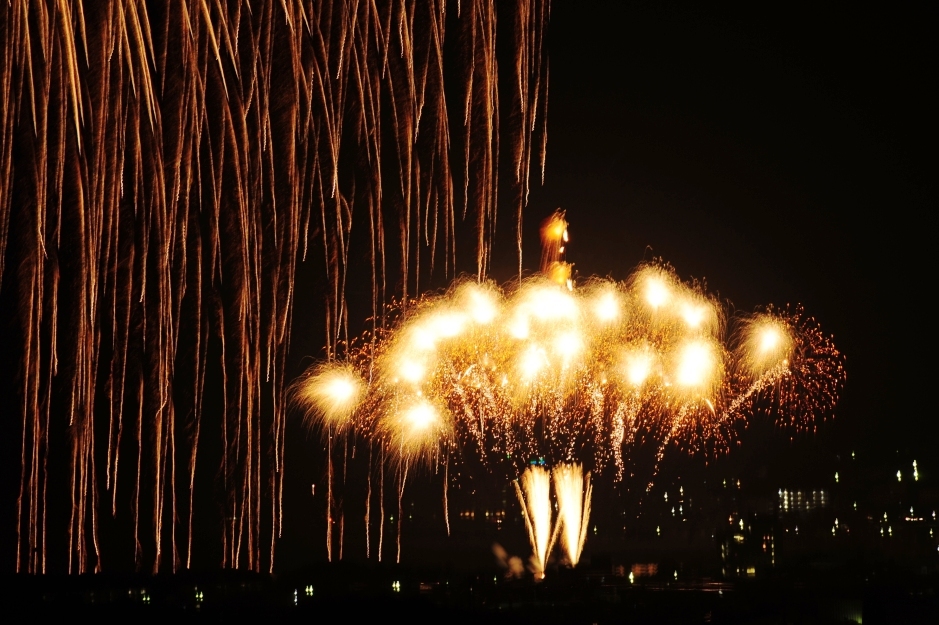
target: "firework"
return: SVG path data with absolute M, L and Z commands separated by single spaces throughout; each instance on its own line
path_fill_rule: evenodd
M 624 454 L 640 430 L 658 439 L 657 463 L 669 444 L 715 452 L 727 449 L 739 423 L 762 412 L 795 429 L 810 429 L 833 409 L 844 380 L 843 359 L 829 338 L 800 311 L 770 309 L 748 317 L 736 316 L 728 322 L 723 307 L 697 283 L 685 283 L 664 263 L 643 264 L 627 280 L 591 279 L 581 286 L 552 275 L 531 277 L 506 290 L 486 281 L 459 281 L 444 295 L 428 296 L 392 312 L 400 321 L 350 353 L 350 362 L 328 365 L 348 377 L 353 366 L 365 391 L 347 433 L 377 442 L 398 464 L 468 462 L 511 479 L 523 475 L 519 492 L 533 546 L 535 569 L 543 576 L 551 518 L 541 510 L 549 490 L 547 473 L 526 465 L 535 457 L 555 469 L 563 547 L 572 566 L 578 562 L 589 517 L 590 474 L 614 470 L 615 479 L 623 478 Z M 560 266 L 568 226 L 559 215 L 545 222 L 542 232 L 546 249 L 544 267 L 548 273 Z M 312 413 L 326 415 L 331 404 L 325 400 Z
M 586 539 L 592 493 L 589 473 L 583 475 L 581 464 L 561 465 L 553 470 L 553 474 L 556 497 L 558 502 L 561 545 L 571 566 L 577 566 Z
M 522 475 L 520 481 L 515 481 L 515 486 L 533 551 L 531 561 L 536 580 L 544 579 L 547 560 L 556 539 L 558 526 L 554 523 L 550 493 L 551 483 L 550 472 L 541 466 L 530 466 Z
M 751 415 L 757 407 L 796 427 L 809 428 L 833 408 L 843 376 L 840 355 L 826 336 L 797 312 L 771 311 L 733 320 L 731 340 L 724 344 L 724 313 L 715 301 L 696 286 L 682 283 L 667 266 L 642 266 L 627 281 L 595 280 L 573 290 L 537 276 L 506 292 L 491 283 L 460 283 L 445 295 L 426 298 L 410 307 L 399 324 L 358 356 L 358 385 L 365 386 L 366 366 L 372 378 L 351 426 L 358 435 L 392 441 L 389 450 L 403 458 L 435 459 L 456 438 L 493 467 L 512 457 L 522 464 L 530 457 L 545 457 L 550 464 L 588 461 L 594 471 L 602 471 L 618 457 L 626 432 L 642 425 L 665 433 L 665 442 L 678 441 L 692 447 L 705 444 L 727 445 L 734 421 Z M 413 435 L 411 412 L 419 405 L 433 427 Z M 351 376 L 349 363 L 330 365 L 344 376 Z M 328 398 L 317 411 L 325 415 L 331 410 Z
M 372 310 L 351 311 L 355 318 L 375 317 L 386 301 L 419 293 L 431 280 L 446 281 L 456 273 L 455 235 L 463 214 L 474 236 L 473 265 L 479 278 L 487 272 L 499 190 L 512 202 L 519 239 L 531 180 L 544 172 L 547 66 L 544 50 L 548 1 L 526 0 L 497 8 L 510 68 L 496 66 L 496 2 L 268 0 L 80 2 L 76 0 L 11 0 L 0 10 L 0 279 L 18 301 L 14 345 L 22 352 L 18 394 L 22 427 L 21 475 L 17 505 L 17 571 L 46 572 L 48 453 L 60 438 L 70 444 L 68 552 L 56 556 L 77 573 L 99 569 L 103 560 L 97 520 L 107 513 L 133 526 L 136 566 L 160 571 L 190 566 L 196 471 L 219 476 L 224 523 L 222 567 L 271 568 L 281 526 L 285 437 L 284 389 L 297 264 L 307 258 L 324 277 L 326 360 L 341 356 L 350 318 L 345 285 L 362 283 L 372 290 Z M 334 426 L 349 418 L 349 399 L 340 387 L 316 387 L 306 399 L 320 407 L 318 416 Z M 206 378 L 222 384 L 219 431 L 203 432 Z M 222 466 L 202 466 L 198 450 L 218 440 Z M 518 123 L 499 129 L 500 97 Z M 501 153 L 515 173 L 497 180 Z M 366 259 L 360 276 L 350 258 Z

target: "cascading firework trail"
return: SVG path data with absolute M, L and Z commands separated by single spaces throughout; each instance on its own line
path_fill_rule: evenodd
M 376 326 L 384 303 L 394 295 L 406 301 L 432 280 L 456 274 L 456 230 L 463 217 L 473 225 L 476 276 L 487 273 L 499 188 L 513 198 L 519 238 L 531 176 L 544 166 L 547 65 L 543 52 L 548 0 L 521 0 L 515 3 L 430 1 L 172 0 L 164 3 L 13 0 L 0 7 L 0 272 L 8 301 L 15 301 L 20 366 L 18 397 L 23 439 L 17 509 L 17 571 L 46 572 L 49 558 L 67 559 L 69 572 L 100 570 L 106 565 L 98 521 L 108 516 L 133 525 L 135 565 L 155 571 L 191 566 L 193 554 L 193 509 L 208 493 L 195 493 L 198 472 L 218 473 L 223 494 L 222 567 L 272 568 L 281 523 L 284 465 L 284 383 L 298 262 L 309 257 L 326 276 L 326 359 L 342 358 L 350 315 L 345 296 L 355 253 L 366 259 Z M 48 457 L 59 440 L 68 440 L 70 509 L 67 555 L 46 549 L 51 527 L 49 482 L 59 480 Z M 496 57 L 497 13 L 511 41 L 511 67 L 500 84 Z M 204 466 L 200 448 L 220 444 L 221 466 Z M 221 380 L 220 397 L 209 402 L 207 378 Z M 500 158 L 510 158 L 512 178 L 499 181 Z M 512 122 L 500 131 L 500 114 Z
M 350 350 L 348 360 L 319 366 L 296 382 L 295 397 L 314 423 L 380 444 L 395 464 L 464 462 L 512 480 L 525 471 L 520 493 L 537 561 L 544 565 L 545 522 L 531 506 L 542 499 L 527 462 L 534 457 L 552 467 L 575 464 L 556 473 L 567 558 L 576 565 L 589 515 L 589 481 L 580 481 L 584 466 L 597 475 L 611 469 L 622 480 L 624 455 L 642 434 L 659 442 L 658 463 L 670 443 L 711 452 L 726 449 L 739 423 L 763 413 L 794 429 L 809 429 L 832 412 L 845 378 L 842 357 L 831 340 L 800 308 L 775 309 L 730 319 L 728 330 L 723 306 L 698 283 L 684 284 L 667 264 L 643 264 L 626 281 L 594 278 L 575 288 L 568 265 L 561 260 L 567 239 L 566 223 L 558 213 L 541 230 L 545 244 L 542 273 L 505 290 L 488 281 L 458 280 L 448 291 L 387 312 L 398 321 L 388 329 L 360 338 Z

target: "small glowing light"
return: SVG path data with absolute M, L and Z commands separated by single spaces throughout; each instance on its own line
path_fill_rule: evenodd
M 657 526 L 656 531 L 657 536 L 661 536 L 661 530 L 660 526 Z
M 408 341 L 410 347 L 417 351 L 429 351 L 435 349 L 435 337 L 432 331 L 423 327 L 415 327 L 409 332 Z
M 608 291 L 596 300 L 594 307 L 594 313 L 600 321 L 607 322 L 612 321 L 618 318 L 620 314 L 620 305 L 616 295 L 612 292 Z
M 678 384 L 689 387 L 699 387 L 705 385 L 710 379 L 715 366 L 713 351 L 708 344 L 701 342 L 694 342 L 685 346 L 681 351 L 677 374 Z
M 520 361 L 520 366 L 521 372 L 524 378 L 530 380 L 534 378 L 542 369 L 547 363 L 547 359 L 543 349 L 536 346 L 530 346 L 523 354 Z
M 398 372 L 401 377 L 408 382 L 415 383 L 419 382 L 423 379 L 425 372 L 424 366 L 413 360 L 406 360 L 400 364 Z
M 451 338 L 460 334 L 464 328 L 466 319 L 462 314 L 452 313 L 441 313 L 433 316 L 430 320 L 430 324 L 433 332 L 437 337 L 444 338 Z
M 406 412 L 405 417 L 411 427 L 422 431 L 439 419 L 433 407 L 427 403 L 419 403 Z
M 327 424 L 338 426 L 344 425 L 351 415 L 364 390 L 364 383 L 355 372 L 345 365 L 324 367 L 303 382 L 299 390 L 298 394 L 302 401 L 310 403 Z
M 702 323 L 706 318 L 709 311 L 707 305 L 698 304 L 691 302 L 686 302 L 681 308 L 681 314 L 687 326 L 694 329 L 700 327 Z
M 559 335 L 555 338 L 554 345 L 555 351 L 566 360 L 571 359 L 581 351 L 583 347 L 583 343 L 580 337 L 575 332 L 566 332 Z
M 624 359 L 624 370 L 627 382 L 631 385 L 635 387 L 641 386 L 648 378 L 652 370 L 654 360 L 652 353 L 648 350 L 643 349 L 630 352 L 625 355 Z
M 577 302 L 570 293 L 555 286 L 541 286 L 528 292 L 524 300 L 524 307 L 536 318 L 542 321 L 573 318 L 577 316 L 578 310 Z
M 509 332 L 513 338 L 520 339 L 526 339 L 529 335 L 529 325 L 526 319 L 518 317 L 509 324 Z
M 632 585 L 634 583 L 635 579 L 634 573 L 631 571 L 629 575 L 629 581 Z
M 834 477 L 834 478 L 837 484 L 839 481 L 839 474 L 836 470 Z
M 558 242 L 562 241 L 566 243 L 569 239 L 567 229 L 568 225 L 562 213 L 555 213 L 544 222 L 541 229 L 541 234 L 544 241 Z
M 470 315 L 475 323 L 483 325 L 491 323 L 495 319 L 498 314 L 498 309 L 497 304 L 493 295 L 485 290 L 476 287 L 467 289 L 468 308 Z
M 896 474 L 896 475 L 898 482 L 902 481 L 902 474 L 900 470 L 898 470 Z
M 667 284 L 660 277 L 651 277 L 647 280 L 645 292 L 646 300 L 653 309 L 658 309 L 668 302 L 670 296 L 670 292 Z
M 772 326 L 761 329 L 759 340 L 759 350 L 764 353 L 770 352 L 775 349 L 782 341 L 779 328 Z

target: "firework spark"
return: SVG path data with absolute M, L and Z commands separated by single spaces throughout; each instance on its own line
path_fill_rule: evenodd
M 659 263 L 640 266 L 627 280 L 593 279 L 576 288 L 567 277 L 560 281 L 550 273 L 560 265 L 568 226 L 559 214 L 543 225 L 545 275 L 533 277 L 505 290 L 487 281 L 459 281 L 444 295 L 429 296 L 388 312 L 399 322 L 349 351 L 349 362 L 328 365 L 348 377 L 352 366 L 366 390 L 347 433 L 376 441 L 399 463 L 448 463 L 473 457 L 490 473 L 523 477 L 517 488 L 533 546 L 536 574 L 542 577 L 551 541 L 548 471 L 526 465 L 531 457 L 555 467 L 555 485 L 560 507 L 563 546 L 570 564 L 577 565 L 583 545 L 590 507 L 590 471 L 582 478 L 584 465 L 599 474 L 611 468 L 622 480 L 624 452 L 640 430 L 658 437 L 657 464 L 670 443 L 710 451 L 727 450 L 738 423 L 762 412 L 795 429 L 809 429 L 833 410 L 844 379 L 843 359 L 828 337 L 799 309 L 769 310 L 727 322 L 724 308 L 697 283 L 683 283 L 669 266 Z M 308 412 L 326 415 L 330 402 L 315 398 Z
M 680 442 L 690 447 L 727 447 L 735 423 L 760 409 L 797 428 L 810 428 L 833 409 L 843 377 L 842 359 L 828 338 L 797 312 L 769 310 L 749 318 L 734 318 L 726 345 L 723 308 L 696 285 L 682 283 L 667 266 L 642 266 L 625 282 L 596 279 L 572 290 L 538 276 L 507 292 L 490 283 L 461 282 L 444 295 L 424 298 L 401 313 L 401 321 L 378 340 L 353 354 L 349 363 L 329 365 L 347 377 L 354 366 L 364 387 L 367 372 L 372 376 L 351 427 L 357 435 L 390 441 L 389 450 L 401 458 L 433 460 L 456 439 L 494 468 L 512 458 L 520 464 L 533 457 L 545 457 L 549 464 L 587 462 L 593 471 L 602 471 L 620 455 L 627 428 L 665 432 L 663 443 Z M 433 427 L 415 438 L 410 414 L 415 403 L 432 416 Z M 316 409 L 326 414 L 330 402 L 325 402 Z
M 530 466 L 522 475 L 520 481 L 515 482 L 516 492 L 521 505 L 533 552 L 531 561 L 536 580 L 544 579 L 547 560 L 556 539 L 558 526 L 554 523 L 550 494 L 551 482 L 549 470 L 539 466 Z
M 561 465 L 553 470 L 554 485 L 559 509 L 559 523 L 561 527 L 561 545 L 571 566 L 577 567 L 587 534 L 592 492 L 589 473 L 583 474 L 581 464 Z
M 519 239 L 533 171 L 544 167 L 547 66 L 544 49 L 549 2 L 529 0 L 499 6 L 511 69 L 498 72 L 495 2 L 442 2 L 265 0 L 81 2 L 77 0 L 13 0 L 0 7 L 0 277 L 18 302 L 19 401 L 22 423 L 21 479 L 17 504 L 17 571 L 45 572 L 50 449 L 60 437 L 71 444 L 69 546 L 69 571 L 84 572 L 102 567 L 98 519 L 130 508 L 136 564 L 154 571 L 190 566 L 196 472 L 220 474 L 224 523 L 222 567 L 272 568 L 281 522 L 285 436 L 284 384 L 298 262 L 308 258 L 325 277 L 326 359 L 341 357 L 350 315 L 345 296 L 347 284 L 361 282 L 372 289 L 372 311 L 352 311 L 381 323 L 378 313 L 391 296 L 409 298 L 432 280 L 447 280 L 456 273 L 455 234 L 463 214 L 475 233 L 475 272 L 482 278 L 488 267 L 499 189 L 513 200 Z M 322 418 L 335 422 L 348 416 L 340 387 L 312 391 Z M 222 379 L 219 431 L 204 431 L 206 379 Z M 219 439 L 222 467 L 203 467 L 198 449 Z M 508 94 L 514 125 L 499 131 L 500 95 Z M 498 181 L 501 154 L 510 159 L 514 176 Z M 363 277 L 353 272 L 355 256 L 367 259 Z M 134 480 L 121 479 L 122 472 L 137 468 Z

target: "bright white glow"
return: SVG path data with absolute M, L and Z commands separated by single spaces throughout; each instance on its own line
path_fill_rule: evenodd
M 347 378 L 336 378 L 327 383 L 325 391 L 333 401 L 343 403 L 347 402 L 356 394 L 357 386 L 354 381 Z
M 530 346 L 522 355 L 519 364 L 522 376 L 526 379 L 530 380 L 536 376 L 547 363 L 546 355 L 543 349 L 537 346 Z
M 592 490 L 589 473 L 584 476 L 580 465 L 565 465 L 554 468 L 554 485 L 558 503 L 559 517 L 558 521 L 561 525 L 561 544 L 571 565 L 577 566 L 584 544 L 587 531 L 587 520 L 589 519 Z
M 515 483 L 518 498 L 522 506 L 531 545 L 534 552 L 532 559 L 536 581 L 544 578 L 548 555 L 551 551 L 556 534 L 553 530 L 552 515 L 552 508 L 550 496 L 550 473 L 541 466 L 530 466 L 522 475 L 520 481 Z
M 698 328 L 705 319 L 708 311 L 706 306 L 689 302 L 687 302 L 682 307 L 682 317 L 689 328 Z
M 420 363 L 413 360 L 407 359 L 400 364 L 398 372 L 401 377 L 405 380 L 412 383 L 420 382 L 424 378 L 425 372 L 425 367 Z
M 576 316 L 578 309 L 575 299 L 567 292 L 555 287 L 544 287 L 533 290 L 528 296 L 526 304 L 533 315 L 542 320 L 566 318 L 572 318 Z
M 433 406 L 426 402 L 421 402 L 410 408 L 405 414 L 405 420 L 412 429 L 419 430 L 425 430 L 431 425 L 437 422 L 439 418 Z
M 583 342 L 578 334 L 571 332 L 566 332 L 557 336 L 554 341 L 554 349 L 565 361 L 569 360 L 578 354 L 583 349 Z
M 647 302 L 653 309 L 657 309 L 667 303 L 671 295 L 668 286 L 662 278 L 658 277 L 649 277 L 646 284 L 645 294 Z
M 474 290 L 470 292 L 470 313 L 474 321 L 479 324 L 488 324 L 494 320 L 498 311 L 496 304 L 488 293 L 480 290 Z
M 529 325 L 526 319 L 518 315 L 509 325 L 509 332 L 512 337 L 518 339 L 524 339 L 528 338 L 530 330 Z
M 431 320 L 431 326 L 435 335 L 442 338 L 451 338 L 456 336 L 461 333 L 465 325 L 466 319 L 463 315 L 451 312 L 449 313 L 442 313 L 434 316 Z
M 616 320 L 620 315 L 620 302 L 613 292 L 608 291 L 595 300 L 594 308 L 594 312 L 597 318 L 603 322 L 608 322 Z
M 761 330 L 759 340 L 759 348 L 762 353 L 766 353 L 771 352 L 779 346 L 782 341 L 782 337 L 779 328 L 772 326 L 767 326 Z
M 300 397 L 314 407 L 317 413 L 328 423 L 335 426 L 341 426 L 349 419 L 364 390 L 364 383 L 351 369 L 345 366 L 332 366 L 323 369 L 303 382 L 299 392 Z
M 648 378 L 651 373 L 654 361 L 653 354 L 646 350 L 639 350 L 626 354 L 624 358 L 624 372 L 628 383 L 633 386 L 637 387 L 642 385 Z
M 414 327 L 408 335 L 408 342 L 410 346 L 419 351 L 426 351 L 433 350 L 435 346 L 435 338 L 433 332 L 423 327 Z
M 710 380 L 715 365 L 713 352 L 708 344 L 700 342 L 694 342 L 685 346 L 681 353 L 677 373 L 677 380 L 680 385 L 690 387 L 697 387 L 705 384 Z

